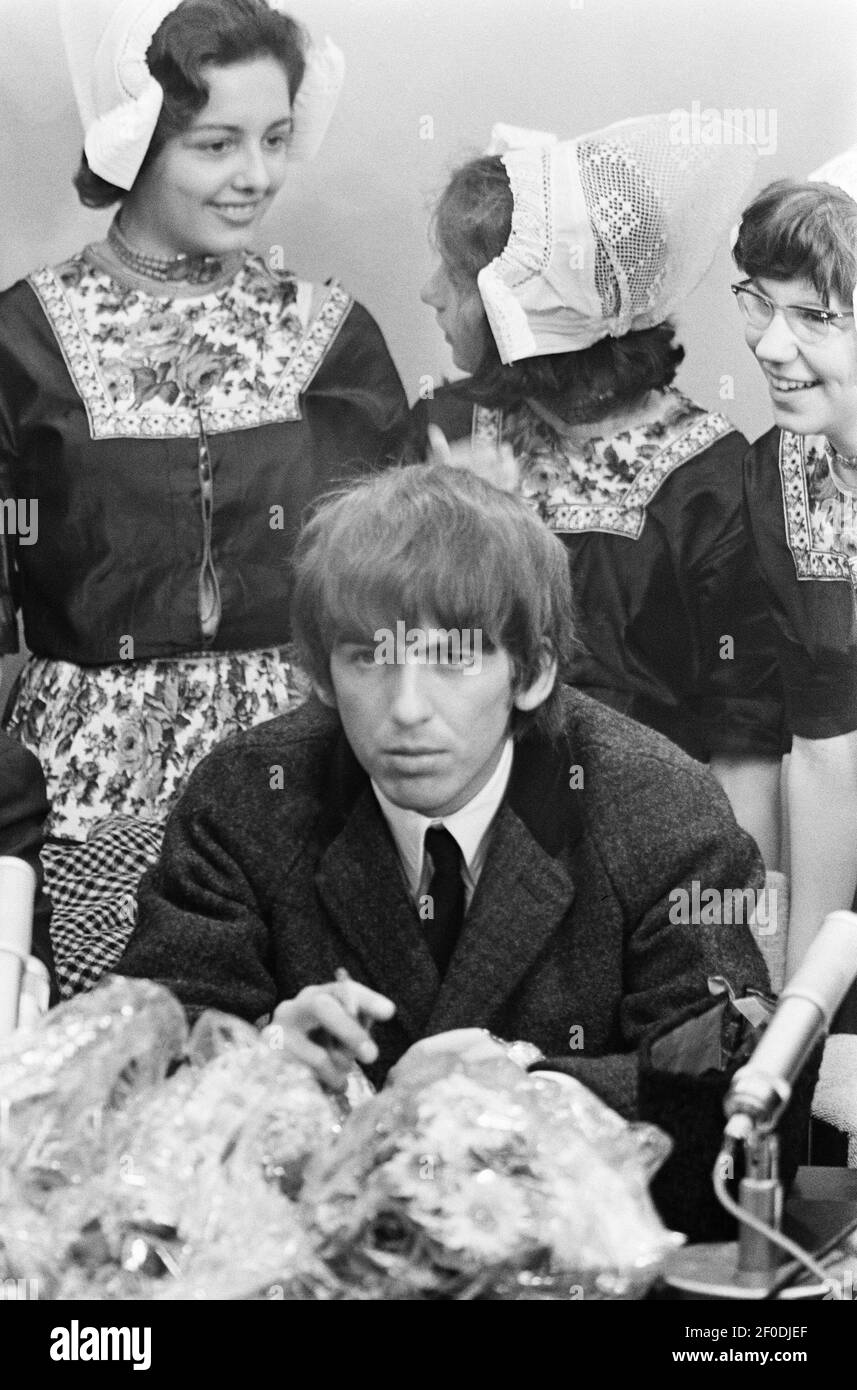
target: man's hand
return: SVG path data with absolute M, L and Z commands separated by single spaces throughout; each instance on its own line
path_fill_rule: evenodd
M 495 1039 L 482 1028 L 463 1028 L 444 1032 L 422 1040 L 412 1045 L 390 1072 L 390 1079 L 400 1080 L 414 1069 L 420 1069 L 424 1063 L 440 1059 L 445 1053 L 463 1060 L 476 1065 L 481 1062 L 508 1058 L 507 1047 Z
M 338 981 L 305 988 L 295 997 L 278 1005 L 265 1032 L 271 1042 L 282 1049 L 289 1057 L 308 1066 L 322 1084 L 336 1091 L 344 1089 L 347 1075 L 356 1061 L 369 1065 L 377 1059 L 378 1050 L 368 1030 L 372 1022 L 389 1020 L 395 1014 L 395 1005 L 386 997 L 355 981 Z

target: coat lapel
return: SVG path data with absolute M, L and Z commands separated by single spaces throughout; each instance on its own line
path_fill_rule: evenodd
M 414 1041 L 423 1035 L 440 980 L 405 883 L 398 855 L 366 774 L 361 770 L 343 737 L 335 757 L 328 797 L 330 842 L 322 855 L 316 874 L 316 886 L 323 903 L 335 925 L 363 961 L 366 983 L 397 1002 L 397 1019 Z
M 429 1020 L 430 1032 L 469 1026 L 486 1026 L 503 1002 L 513 993 L 571 907 L 576 892 L 569 870 L 570 855 L 582 834 L 583 820 L 580 798 L 584 792 L 569 789 L 569 768 L 575 759 L 564 741 L 556 744 L 532 734 L 518 743 L 507 795 L 494 824 L 490 848 L 459 942 Z
M 456 1027 L 485 1026 L 521 981 L 571 907 L 575 891 L 568 866 L 570 854 L 582 833 L 581 791 L 569 790 L 568 769 L 574 758 L 565 743 L 553 744 L 532 735 L 518 744 L 507 794 L 495 820 L 488 855 L 458 943 L 442 985 L 405 883 L 395 846 L 368 780 L 342 736 L 334 759 L 327 799 L 329 841 L 316 874 L 316 887 L 335 925 L 364 962 L 366 982 L 397 1001 L 397 1019 L 413 1039 Z
M 563 862 L 548 855 L 516 813 L 506 804 L 499 813 L 486 862 L 456 949 L 430 1017 L 428 1031 L 433 1033 L 459 1027 L 486 1027 L 503 1002 L 512 994 L 569 910 L 574 897 L 574 886 Z

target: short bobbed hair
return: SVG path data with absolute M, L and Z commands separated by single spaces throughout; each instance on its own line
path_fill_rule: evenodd
M 530 396 L 550 407 L 553 403 L 566 421 L 596 421 L 631 404 L 651 390 L 662 390 L 673 381 L 685 351 L 673 343 L 675 328 L 668 322 L 616 338 L 607 336 L 585 349 L 533 357 L 508 365 L 502 364 L 488 321 L 484 318 L 484 353 L 477 372 L 457 389 L 480 404 L 512 410 Z M 455 171 L 436 205 L 433 220 L 433 238 L 450 277 L 459 290 L 478 293 L 477 273 L 504 251 L 512 230 L 513 197 L 505 167 L 500 156 L 485 156 L 471 160 Z
M 517 737 L 532 724 L 552 738 L 562 730 L 560 681 L 569 668 L 574 642 L 573 610 L 567 553 L 561 542 L 518 496 L 502 491 L 468 471 L 441 465 L 410 465 L 374 475 L 322 500 L 299 536 L 294 557 L 292 629 L 301 662 L 317 687 L 331 693 L 330 658 L 336 644 L 351 641 L 371 644 L 378 629 L 397 630 L 397 623 L 481 632 L 483 653 L 503 647 L 513 663 L 513 692 L 527 689 L 542 672 L 546 649 L 557 659 L 559 675 L 551 695 L 534 711 L 513 710 L 512 733 Z
M 210 92 L 202 71 L 206 66 L 227 66 L 262 56 L 272 56 L 285 70 L 292 105 L 303 80 L 308 39 L 305 30 L 290 17 L 270 9 L 265 0 L 184 0 L 158 27 L 147 53 L 147 65 L 163 89 L 165 100 L 140 173 L 150 165 L 170 138 L 186 130 L 207 103 Z M 105 208 L 125 198 L 128 192 L 93 173 L 84 154 L 74 181 L 81 203 L 90 208 Z
M 825 304 L 834 293 L 849 307 L 857 280 L 857 203 L 843 190 L 830 184 L 783 179 L 772 183 L 762 190 L 744 212 L 732 254 L 737 266 L 749 278 L 769 278 L 775 280 L 804 279 L 810 282 Z

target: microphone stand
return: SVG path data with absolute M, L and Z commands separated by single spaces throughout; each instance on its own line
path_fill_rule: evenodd
M 683 1297 L 728 1300 L 764 1300 L 772 1297 L 785 1300 L 822 1299 L 831 1288 L 813 1260 L 815 1280 L 799 1284 L 792 1282 L 807 1266 L 794 1257 L 798 1247 L 782 1234 L 783 1190 L 779 1175 L 779 1140 L 772 1121 L 744 1114 L 732 1116 L 724 1135 L 724 1144 L 714 1168 L 714 1186 L 719 1200 L 739 1221 L 738 1241 L 683 1246 L 668 1260 L 664 1280 Z M 745 1175 L 739 1180 L 737 1204 L 727 1191 L 726 1182 L 731 1173 L 737 1145 L 743 1145 Z M 781 1244 L 770 1236 L 771 1231 L 780 1237 Z
M 783 1188 L 779 1178 L 779 1141 L 776 1132 L 760 1129 L 754 1121 L 749 1135 L 744 1139 L 745 1175 L 739 1182 L 739 1208 L 778 1232 L 782 1230 Z M 760 1287 L 768 1292 L 783 1258 L 783 1250 L 754 1226 L 739 1219 L 737 1263 L 737 1282 L 751 1289 Z
M 689 1296 L 737 1299 L 839 1297 L 835 1284 L 815 1257 L 782 1232 L 783 1194 L 778 1172 L 778 1144 L 775 1128 L 790 1099 L 793 1083 L 827 1029 L 857 971 L 857 914 L 845 910 L 829 913 L 797 970 L 783 990 L 776 1010 L 748 1062 L 734 1074 L 724 1105 L 727 1121 L 712 1180 L 719 1203 L 740 1223 L 737 1243 L 684 1247 L 669 1262 L 664 1276 L 670 1285 Z M 737 1203 L 727 1188 L 727 1180 L 733 1176 L 733 1161 L 739 1145 L 743 1146 L 745 1175 L 739 1183 Z M 814 1282 L 793 1283 L 799 1270 L 809 1271 Z

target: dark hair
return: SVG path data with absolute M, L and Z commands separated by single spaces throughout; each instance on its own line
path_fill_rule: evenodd
M 295 550 L 292 631 L 303 666 L 321 690 L 331 690 L 330 659 L 335 644 L 346 641 L 371 642 L 379 628 L 394 631 L 399 620 L 412 629 L 428 622 L 446 630 L 481 631 L 483 651 L 503 647 L 513 664 L 513 690 L 527 689 L 542 672 L 546 648 L 556 657 L 560 674 L 548 699 L 534 711 L 513 711 L 512 729 L 517 738 L 532 723 L 553 738 L 562 731 L 560 677 L 570 669 L 574 632 L 569 564 L 564 545 L 518 496 L 501 491 L 470 472 L 441 465 L 414 465 L 386 471 L 323 499 L 301 533 Z
M 307 40 L 304 28 L 287 16 L 270 9 L 264 0 L 184 0 L 158 27 L 147 53 L 147 65 L 164 90 L 163 106 L 140 172 L 150 164 L 171 137 L 187 129 L 209 99 L 209 88 L 201 72 L 206 65 L 226 66 L 266 54 L 276 58 L 286 73 L 292 103 L 304 77 Z M 128 192 L 93 173 L 84 154 L 74 181 L 81 203 L 90 208 L 105 208 L 124 198 Z
M 826 304 L 834 293 L 849 306 L 857 279 L 857 204 L 843 189 L 824 183 L 802 183 L 786 179 L 771 183 L 762 190 L 744 212 L 732 254 L 736 264 L 749 279 L 761 277 L 786 280 L 796 278 L 808 280 Z
M 484 319 L 484 355 L 477 371 L 457 388 L 478 403 L 512 410 L 529 396 L 555 408 L 566 420 L 595 421 L 636 400 L 648 392 L 670 385 L 684 356 L 684 348 L 673 344 L 675 329 L 668 322 L 618 338 L 606 337 L 585 349 L 530 358 L 510 365 L 502 365 L 488 321 Z M 503 252 L 511 235 L 513 200 L 506 169 L 498 155 L 475 158 L 455 171 L 436 205 L 433 221 L 434 240 L 452 281 L 461 289 L 477 292 L 477 273 Z

